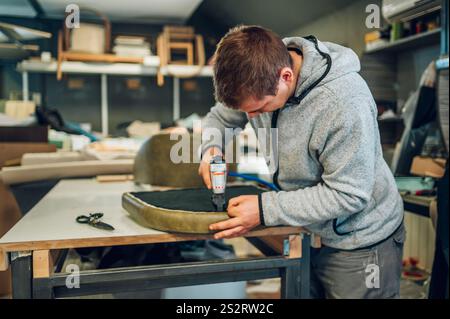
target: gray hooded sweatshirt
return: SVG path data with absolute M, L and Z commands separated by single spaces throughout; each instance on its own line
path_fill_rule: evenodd
M 282 190 L 266 192 L 260 196 L 260 207 L 264 224 L 268 226 L 284 225 L 301 226 L 320 236 L 324 245 L 347 250 L 370 246 L 390 236 L 401 224 L 403 217 L 403 205 L 392 174 L 383 158 L 377 121 L 377 108 L 368 86 L 359 74 L 360 66 L 358 57 L 351 49 L 332 43 L 318 42 L 320 50 L 331 55 L 332 66 L 326 77 L 301 100 L 299 104 L 285 106 L 280 110 L 277 123 L 278 131 L 278 166 L 277 181 Z M 324 74 L 327 66 L 326 59 L 320 55 L 313 42 L 300 37 L 284 38 L 286 46 L 299 48 L 303 53 L 303 61 L 296 90 L 297 97 Z M 271 127 L 272 113 L 264 113 L 251 119 L 243 112 L 226 107 L 219 103 L 212 107 L 201 126 L 219 129 L 243 127 L 249 121 L 254 129 Z M 207 142 L 202 145 L 204 151 L 211 146 Z

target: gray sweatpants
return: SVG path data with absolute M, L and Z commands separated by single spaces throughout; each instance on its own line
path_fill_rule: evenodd
M 406 233 L 403 223 L 390 237 L 380 243 L 370 247 L 349 251 L 332 248 L 324 246 L 319 249 L 313 249 L 311 256 L 311 298 L 349 298 L 353 299 L 370 298 L 399 298 L 399 290 L 402 264 L 403 246 Z

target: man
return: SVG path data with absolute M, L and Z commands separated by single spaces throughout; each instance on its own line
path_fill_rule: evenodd
M 369 89 L 359 74 L 360 66 L 358 58 L 352 50 L 332 43 L 321 43 L 313 37 L 304 38 L 296 37 L 281 39 L 273 32 L 257 26 L 240 26 L 229 31 L 219 43 L 215 54 L 214 77 L 215 93 L 218 104 L 211 108 L 201 127 L 219 129 L 243 127 L 249 121 L 255 130 L 259 128 L 278 128 L 278 166 L 273 178 L 280 191 L 265 192 L 260 196 L 241 196 L 230 200 L 227 210 L 230 219 L 210 226 L 217 239 L 240 236 L 260 224 L 268 226 L 283 225 L 302 226 L 321 237 L 323 248 L 313 253 L 312 266 L 311 293 L 313 297 L 340 298 L 395 298 L 399 296 L 399 286 L 404 235 L 402 201 L 389 168 L 383 159 L 377 123 L 377 108 Z M 203 157 L 198 171 L 210 189 L 209 161 L 213 155 L 221 154 L 222 150 L 210 140 L 202 145 Z

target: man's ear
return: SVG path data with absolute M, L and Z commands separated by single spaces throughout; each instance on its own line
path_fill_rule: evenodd
M 281 70 L 280 75 L 280 79 L 286 82 L 292 82 L 294 79 L 294 74 L 292 69 L 288 67 L 285 67 Z

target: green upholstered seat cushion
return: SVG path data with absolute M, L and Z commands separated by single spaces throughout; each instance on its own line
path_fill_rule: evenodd
M 220 221 L 228 219 L 227 212 L 215 212 L 211 200 L 211 191 L 205 188 L 199 188 L 197 189 L 182 189 L 163 191 L 141 192 L 135 192 L 125 193 L 122 198 L 122 205 L 130 214 L 135 221 L 144 226 L 159 230 L 171 232 L 194 233 L 210 233 L 208 228 L 210 224 Z M 233 186 L 226 189 L 226 200 L 242 195 L 255 195 L 265 191 L 257 187 L 249 186 Z

